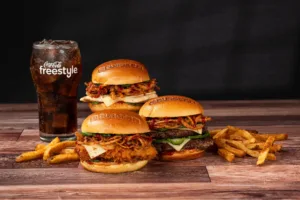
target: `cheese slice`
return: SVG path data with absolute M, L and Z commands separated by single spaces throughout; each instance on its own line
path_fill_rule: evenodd
M 173 147 L 176 151 L 180 151 L 185 145 L 186 144 L 192 139 L 186 138 L 188 139 L 186 139 L 179 145 L 175 145 L 169 142 L 167 142 L 169 145 Z
M 109 106 L 115 103 L 120 101 L 130 103 L 139 103 L 144 102 L 150 99 L 157 97 L 157 95 L 155 91 L 152 92 L 140 95 L 135 96 L 131 96 L 117 97 L 114 99 L 112 99 L 110 95 L 102 95 L 97 98 L 92 97 L 88 96 L 85 96 L 80 99 L 80 101 L 87 102 L 102 102 L 107 106 Z
M 102 154 L 106 152 L 106 150 L 102 148 L 99 144 L 95 144 L 91 145 L 83 145 L 88 153 L 91 159 L 93 159 Z
M 201 135 L 202 133 L 202 129 L 194 130 L 195 129 L 182 128 L 178 128 L 181 130 L 188 130 L 193 131 Z

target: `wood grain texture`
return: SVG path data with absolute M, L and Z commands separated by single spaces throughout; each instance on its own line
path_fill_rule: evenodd
M 72 184 L 81 184 L 94 183 L 109 184 L 113 183 L 117 184 L 126 183 L 176 183 L 181 182 L 185 183 L 196 182 L 209 182 L 210 180 L 205 167 L 203 166 L 189 166 L 188 170 L 181 166 L 173 163 L 150 163 L 140 170 L 133 172 L 118 174 L 110 174 L 92 173 L 85 170 L 80 167 L 78 168 L 55 168 L 33 169 L 0 169 L 2 176 L 0 180 L 0 185 L 45 185 L 56 184 L 56 185 L 69 183 Z
M 0 198 L 5 198 L 48 199 L 201 199 L 271 199 L 297 199 L 300 193 L 298 185 L 288 183 L 284 184 L 273 183 L 272 186 L 259 182 L 255 184 L 237 184 L 215 183 L 188 183 L 190 184 L 174 183 L 170 184 L 166 183 L 146 184 L 148 183 L 118 184 L 97 184 L 93 183 L 84 185 L 84 188 L 79 184 L 44 185 L 42 187 L 38 185 L 6 186 L 0 186 Z
M 284 166 L 267 164 L 262 167 L 258 167 L 254 165 L 250 165 L 226 166 L 222 165 L 214 166 L 207 166 L 208 171 L 212 182 L 223 183 L 225 182 L 229 184 L 232 183 L 236 184 L 240 183 L 243 184 L 247 179 L 247 184 L 251 184 L 260 183 L 269 184 L 281 182 L 282 183 L 286 182 L 293 183 L 300 186 L 300 169 L 299 165 L 291 165 L 287 164 Z
M 299 199 L 300 191 L 300 100 L 281 100 L 277 101 L 267 100 L 258 101 L 201 101 L 207 116 L 211 116 L 213 120 L 208 125 L 209 129 L 222 128 L 227 125 L 232 125 L 247 129 L 254 129 L 260 132 L 279 133 L 288 133 L 288 140 L 275 142 L 283 145 L 283 151 L 276 154 L 277 161 L 266 161 L 265 165 L 259 167 L 255 165 L 257 160 L 251 157 L 237 158 L 231 164 L 213 152 L 206 152 L 205 156 L 199 159 L 179 162 L 166 162 L 152 161 L 142 169 L 135 172 L 115 175 L 92 173 L 84 170 L 78 162 L 67 163 L 56 165 L 49 165 L 41 159 L 22 163 L 14 163 L 15 157 L 22 152 L 33 150 L 36 144 L 41 143 L 38 136 L 37 104 L 0 104 L 0 199 L 201 199 Z M 78 103 L 78 130 L 83 119 L 91 112 L 85 103 Z
M 0 130 L 0 142 L 3 141 L 17 141 L 23 131 L 23 129 L 9 129 L 7 130 Z

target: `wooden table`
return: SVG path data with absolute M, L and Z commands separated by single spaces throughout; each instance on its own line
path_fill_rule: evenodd
M 232 125 L 244 128 L 255 129 L 262 132 L 287 132 L 290 139 L 276 143 L 283 143 L 284 151 L 277 153 L 277 161 L 267 161 L 264 165 L 259 167 L 255 165 L 257 159 L 249 157 L 236 159 L 233 163 L 229 163 L 214 153 L 206 153 L 205 157 L 196 160 L 177 162 L 164 162 L 152 161 L 145 167 L 139 171 L 115 175 L 86 172 L 77 162 L 54 165 L 49 165 L 40 160 L 18 163 L 14 162 L 15 157 L 22 152 L 32 150 L 36 144 L 40 143 L 38 135 L 37 104 L 0 105 L 0 199 L 18 198 L 27 199 L 122 199 L 130 198 L 143 199 L 164 199 L 213 198 L 250 199 L 254 198 L 263 199 L 271 199 L 278 198 L 293 199 L 300 198 L 300 100 L 285 100 L 267 101 L 202 101 L 207 116 L 211 116 L 213 120 L 209 125 L 210 129 L 223 127 L 227 125 Z M 90 112 L 85 104 L 79 104 L 79 125 Z

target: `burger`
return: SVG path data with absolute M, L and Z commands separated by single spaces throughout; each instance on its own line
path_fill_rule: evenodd
M 96 67 L 92 73 L 92 81 L 85 83 L 86 87 L 86 96 L 82 97 L 79 101 L 87 102 L 92 112 L 95 112 L 108 109 L 112 109 L 129 110 L 138 112 L 138 111 L 145 101 L 157 97 L 156 90 L 160 89 L 158 88 L 156 79 L 150 79 L 147 69 L 143 64 L 135 60 L 123 59 L 119 59 L 106 62 Z
M 150 100 L 143 105 L 139 111 L 139 114 L 145 118 L 152 132 L 148 133 L 148 135 L 153 138 L 153 144 L 158 152 L 157 158 L 165 161 L 186 160 L 195 159 L 203 156 L 205 152 L 208 148 L 213 147 L 213 142 L 208 131 L 206 124 L 212 118 L 203 116 L 203 108 L 200 103 L 188 97 L 175 95 L 169 95 L 165 96 L 161 96 Z
M 119 173 L 133 171 L 137 170 L 143 167 L 152 159 L 157 155 L 157 151 L 152 145 L 152 138 L 144 134 L 150 131 L 147 122 L 135 112 L 123 110 L 104 110 L 100 112 L 95 112 L 88 116 L 83 122 L 81 126 L 81 132 L 76 133 L 77 140 L 75 149 L 79 156 L 81 165 L 87 170 L 94 172 L 111 173 Z

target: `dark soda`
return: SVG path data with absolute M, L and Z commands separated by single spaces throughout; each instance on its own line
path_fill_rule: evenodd
M 44 40 L 33 43 L 33 45 L 30 63 L 30 70 L 37 94 L 39 122 L 40 140 L 49 142 L 57 136 L 62 140 L 71 139 L 75 138 L 74 134 L 77 130 L 77 93 L 78 87 L 82 74 L 82 64 L 80 51 L 77 42 L 68 40 Z

